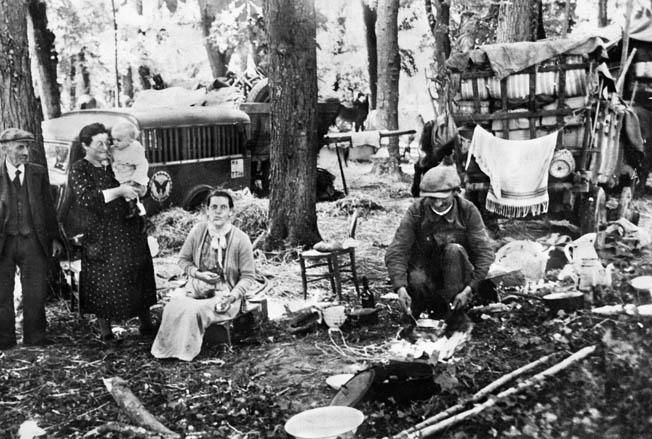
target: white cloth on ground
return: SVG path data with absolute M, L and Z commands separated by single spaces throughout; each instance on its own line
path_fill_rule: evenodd
M 558 131 L 539 138 L 528 140 L 511 140 L 497 138 L 479 126 L 475 127 L 466 165 L 467 169 L 473 155 L 480 168 L 490 179 L 490 187 L 486 200 L 486 210 L 508 217 L 524 217 L 530 214 L 534 216 L 548 212 L 549 197 L 547 188 L 550 163 L 554 152 L 557 141 Z

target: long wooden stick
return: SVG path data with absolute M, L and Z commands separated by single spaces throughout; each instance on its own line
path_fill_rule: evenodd
M 129 418 L 139 426 L 147 429 L 160 435 L 171 438 L 180 438 L 180 435 L 170 430 L 156 419 L 144 406 L 129 388 L 126 381 L 119 377 L 111 377 L 113 378 L 103 379 L 105 386 L 121 409 L 127 414 Z
M 473 403 L 478 401 L 491 393 L 502 385 L 548 361 L 558 354 L 549 354 L 525 365 L 499 378 L 483 388 L 470 397 L 467 401 L 457 404 L 449 408 L 394 436 L 392 439 L 400 439 L 405 437 L 410 434 L 449 417 L 463 410 L 469 403 Z
M 517 385 L 506 390 L 481 404 L 435 424 L 408 434 L 404 432 L 398 434 L 393 438 L 408 439 L 421 439 L 429 437 L 481 412 L 487 408 L 494 406 L 497 402 L 531 387 L 560 372 L 575 363 L 585 358 L 593 353 L 597 348 L 595 345 L 584 348 L 568 357 L 559 363 L 545 370 L 525 381 L 521 382 Z
M 638 49 L 634 48 L 629 55 L 625 63 L 622 67 L 622 71 L 618 77 L 615 85 L 618 95 L 622 97 L 623 91 L 625 78 L 626 74 Z
M 622 42 L 621 55 L 619 77 L 624 76 L 626 59 L 628 55 L 629 47 L 629 40 L 631 21 L 631 17 L 633 9 L 633 0 L 628 0 L 626 7 L 626 19 L 625 26 L 623 30 Z M 620 94 L 623 91 L 617 88 L 617 93 Z

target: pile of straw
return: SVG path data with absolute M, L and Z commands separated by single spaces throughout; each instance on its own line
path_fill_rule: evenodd
M 157 239 L 162 254 L 168 254 L 178 252 L 191 228 L 200 220 L 200 214 L 189 212 L 179 207 L 175 207 L 164 211 L 150 218 L 153 228 L 151 235 Z
M 268 225 L 268 200 L 264 199 L 256 198 L 252 196 L 245 196 L 235 202 L 235 215 L 233 221 L 234 224 L 248 235 L 252 241 L 267 229 Z

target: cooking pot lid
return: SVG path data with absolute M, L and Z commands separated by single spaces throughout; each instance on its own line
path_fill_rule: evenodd
M 330 404 L 332 406 L 347 406 L 352 407 L 362 400 L 371 387 L 375 377 L 375 373 L 373 369 L 368 369 L 357 374 L 343 385 L 342 385 Z

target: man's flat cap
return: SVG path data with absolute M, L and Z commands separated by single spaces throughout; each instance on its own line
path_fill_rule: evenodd
M 8 128 L 0 133 L 0 143 L 4 143 L 14 141 L 21 141 L 32 142 L 36 140 L 33 134 L 27 131 L 17 128 Z
M 452 192 L 460 187 L 461 183 L 459 176 L 454 166 L 439 165 L 427 171 L 423 177 L 420 184 L 420 196 L 425 197 L 433 197 L 444 198 L 450 195 Z

